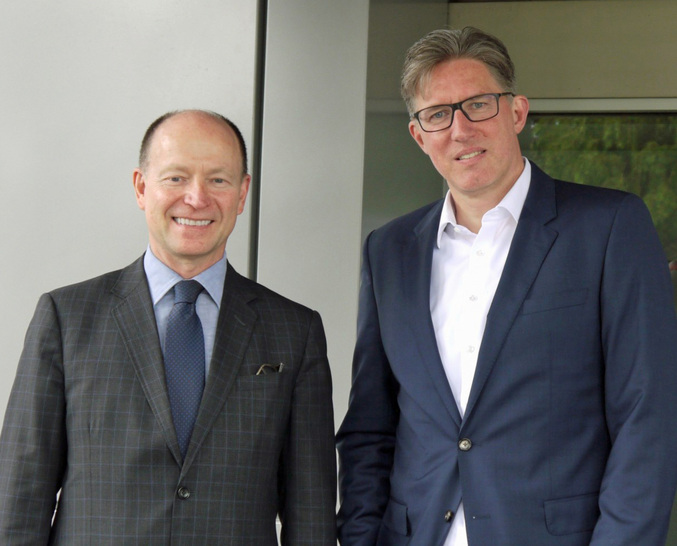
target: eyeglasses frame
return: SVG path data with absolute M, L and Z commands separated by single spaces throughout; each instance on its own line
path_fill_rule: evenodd
M 466 118 L 471 122 L 476 123 L 489 120 L 499 115 L 500 107 L 500 97 L 505 96 L 515 96 L 514 92 L 502 92 L 500 93 L 483 93 L 468 98 L 456 103 L 432 105 L 422 109 L 412 114 L 410 119 L 416 119 L 422 131 L 429 133 L 439 132 L 447 129 L 452 126 L 456 110 L 460 110 Z M 472 120 L 462 107 L 463 104 L 467 102 L 482 96 L 494 96 L 496 100 L 496 113 L 490 117 L 480 120 Z M 444 107 L 442 106 L 451 107 L 451 113 L 450 122 L 448 126 L 442 128 L 431 130 L 426 130 L 423 126 L 419 117 L 420 113 L 430 108 L 433 108 Z

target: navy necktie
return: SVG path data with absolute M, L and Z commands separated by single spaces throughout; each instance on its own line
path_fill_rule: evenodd
M 203 393 L 205 381 L 205 355 L 202 325 L 196 312 L 196 300 L 203 287 L 198 281 L 181 281 L 174 286 L 175 296 L 174 305 L 169 315 L 166 333 L 164 354 L 166 379 L 173 420 L 182 456 L 185 457 Z

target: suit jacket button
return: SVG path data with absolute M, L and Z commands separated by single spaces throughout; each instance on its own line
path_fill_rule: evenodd
M 446 523 L 447 522 L 448 523 L 452 521 L 454 517 L 454 512 L 450 510 L 447 510 L 445 513 L 444 518 Z
M 186 500 L 190 498 L 191 494 L 190 490 L 187 488 L 182 486 L 181 488 L 180 486 L 177 492 L 178 497 L 183 500 Z
M 465 452 L 469 451 L 472 447 L 472 443 L 470 439 L 466 438 L 462 438 L 458 443 L 458 446 L 460 450 Z

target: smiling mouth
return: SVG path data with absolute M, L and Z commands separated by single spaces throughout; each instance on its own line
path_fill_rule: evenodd
M 484 150 L 480 150 L 480 151 L 471 152 L 471 153 L 464 154 L 458 157 L 457 160 L 463 160 L 470 159 L 477 156 L 482 154 L 486 152 Z
M 191 220 L 193 219 L 174 217 L 174 221 L 181 225 L 192 226 L 207 226 L 213 222 L 210 220 Z

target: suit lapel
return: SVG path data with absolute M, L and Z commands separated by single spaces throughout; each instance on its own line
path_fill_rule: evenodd
M 403 292 L 405 296 L 404 309 L 410 310 L 409 323 L 416 340 L 423 367 L 427 370 L 438 393 L 453 421 L 460 427 L 461 417 L 448 382 L 439 353 L 430 311 L 430 291 L 432 259 L 443 202 L 439 201 L 428 213 L 415 228 L 409 240 L 405 241 L 403 248 L 401 269 L 403 273 L 404 283 Z
M 118 281 L 111 291 L 123 300 L 112 312 L 117 325 L 149 404 L 162 429 L 166 441 L 177 463 L 181 465 L 181 456 L 171 414 L 171 410 L 167 394 L 164 370 L 164 362 L 157 331 L 157 326 L 151 298 L 143 266 L 143 258 L 141 258 L 123 270 Z
M 166 386 L 163 355 L 160 346 L 153 306 L 143 267 L 143 257 L 122 271 L 119 279 L 112 291 L 122 300 L 112 311 L 115 320 L 149 404 L 162 429 L 167 444 L 178 465 L 188 468 L 194 457 L 197 449 L 207 435 L 227 398 L 244 357 L 256 320 L 256 314 L 247 303 L 255 297 L 246 280 L 229 265 L 220 310 L 212 359 L 199 412 L 186 458 L 183 463 L 174 427 Z
M 556 216 L 556 204 L 554 181 L 532 163 L 532 174 L 530 187 L 517 227 L 499 284 L 487 317 L 487 321 L 470 395 L 465 414 L 466 418 L 470 415 L 493 368 L 504 342 L 545 258 L 557 237 L 557 232 L 544 225 Z
M 197 450 L 211 429 L 229 394 L 244 359 L 257 318 L 255 311 L 247 303 L 256 297 L 250 286 L 250 282 L 236 272 L 229 263 L 220 309 L 212 358 L 201 404 L 184 465 L 187 469 L 194 458 Z

